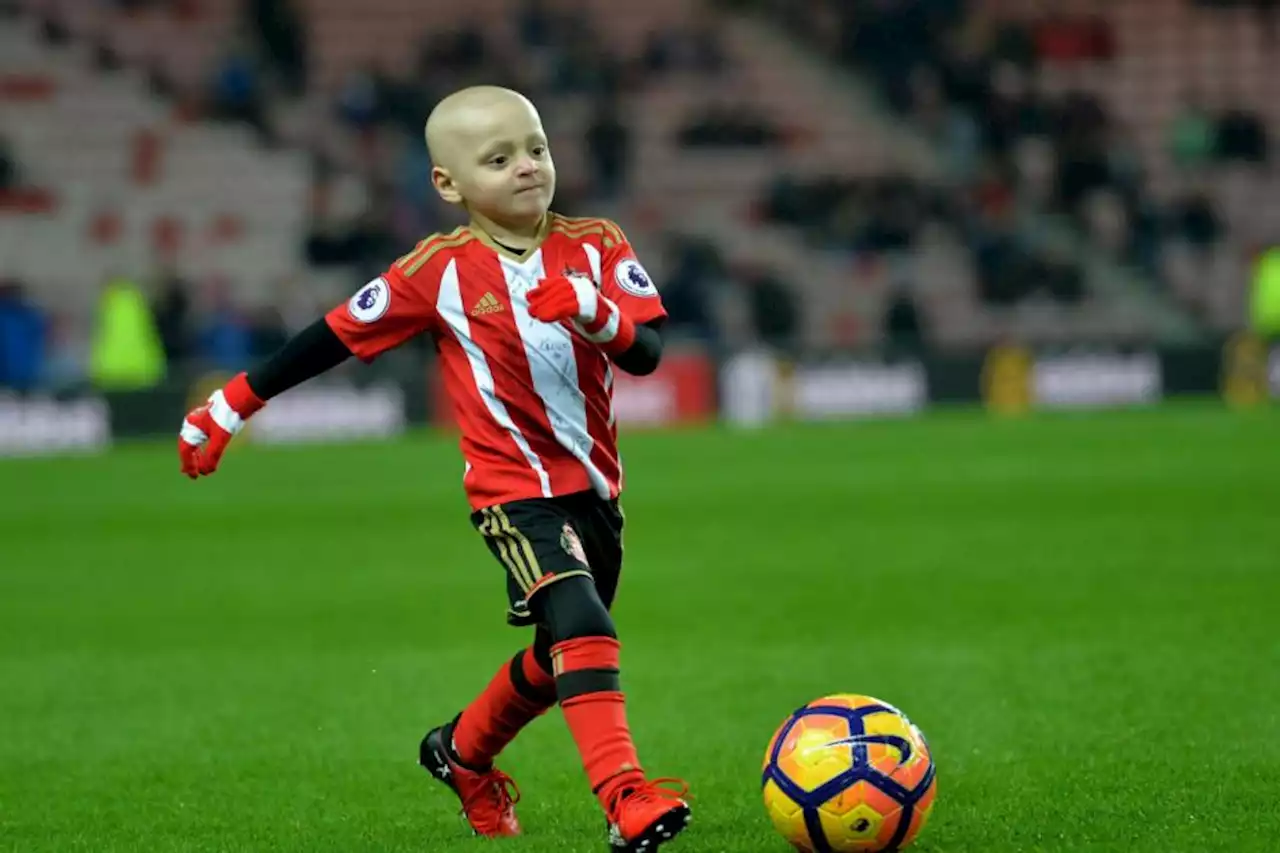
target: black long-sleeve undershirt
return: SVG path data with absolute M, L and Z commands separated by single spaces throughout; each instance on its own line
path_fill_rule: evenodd
M 636 325 L 635 339 L 629 348 L 612 359 L 622 371 L 638 376 L 647 375 L 655 371 L 661 360 L 663 349 L 663 342 L 659 329 L 661 324 L 661 320 L 646 324 Z
M 353 355 L 324 319 L 321 318 L 290 339 L 279 351 L 247 373 L 247 380 L 250 387 L 259 398 L 265 401 L 336 367 Z M 659 329 L 661 320 L 649 324 L 637 325 L 634 343 L 612 360 L 622 370 L 633 375 L 647 375 L 656 369 L 661 360 L 663 343 Z
M 281 349 L 247 374 L 247 380 L 251 389 L 264 401 L 338 366 L 352 356 L 351 352 L 322 317 L 289 340 Z

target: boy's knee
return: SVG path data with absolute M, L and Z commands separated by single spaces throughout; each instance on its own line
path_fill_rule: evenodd
M 552 644 L 589 637 L 605 637 L 617 639 L 612 617 L 600 598 L 591 577 L 575 576 L 551 584 L 537 594 L 530 606 L 536 606 L 540 621 L 545 627 Z

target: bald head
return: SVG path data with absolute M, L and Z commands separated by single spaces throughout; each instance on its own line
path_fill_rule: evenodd
M 432 111 L 425 126 L 425 137 L 432 163 L 432 182 L 437 193 L 446 203 L 464 206 L 472 216 L 531 228 L 543 218 L 555 193 L 555 168 L 541 120 L 534 105 L 520 93 L 496 86 L 476 86 L 446 96 Z
M 473 86 L 453 93 L 438 103 L 426 120 L 425 137 L 430 157 L 435 165 L 448 169 L 457 168 L 460 157 L 465 157 L 470 149 L 483 145 L 487 138 L 498 135 L 509 126 L 522 124 L 542 126 L 535 106 L 521 94 L 513 90 L 495 86 Z

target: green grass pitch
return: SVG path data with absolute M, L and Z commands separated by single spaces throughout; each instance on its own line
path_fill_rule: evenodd
M 768 736 L 789 710 L 827 692 L 865 692 L 900 705 L 929 736 L 939 767 L 939 801 L 918 851 L 1277 851 L 1280 840 L 1280 416 L 1190 405 L 1145 412 L 1046 416 L 1011 423 L 959 412 L 912 421 L 625 435 L 629 561 L 617 610 L 633 733 L 652 773 L 687 777 L 695 793 L 693 825 L 671 851 L 783 851 L 759 803 L 759 767 Z M 504 626 L 501 572 L 469 525 L 452 438 L 421 434 L 393 444 L 233 450 L 219 475 L 196 485 L 180 477 L 171 444 L 124 447 L 100 458 L 0 462 L 0 851 L 88 851 L 474 851 L 452 800 L 414 764 L 418 737 L 469 699 L 527 635 Z M 527 730 L 501 762 L 520 782 L 526 837 L 500 844 L 513 853 L 604 851 L 603 824 L 558 711 Z

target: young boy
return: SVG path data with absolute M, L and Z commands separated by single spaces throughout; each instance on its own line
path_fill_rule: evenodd
M 549 211 L 557 174 L 535 106 L 515 91 L 476 86 L 453 94 L 436 106 L 425 125 L 435 188 L 443 199 L 466 210 L 470 225 L 429 238 L 255 369 L 237 376 L 185 418 L 179 442 L 182 470 L 193 479 L 214 472 L 229 441 L 268 399 L 355 356 L 366 362 L 422 332 L 432 334 L 457 421 L 466 465 L 463 482 L 476 528 L 506 571 L 511 625 L 536 625 L 534 642 L 501 667 L 484 691 L 453 720 L 428 732 L 420 746 L 420 764 L 456 792 L 474 832 L 488 837 L 516 835 L 515 786 L 492 762 L 523 727 L 558 703 L 573 735 L 591 785 L 606 814 L 610 844 L 618 851 L 652 850 L 682 831 L 690 816 L 683 782 L 645 778 L 629 731 L 619 676 L 619 646 L 610 611 L 621 568 L 623 516 L 618 502 L 622 480 L 612 405 L 612 365 L 636 375 L 654 371 L 661 356 L 660 326 L 666 315 L 656 290 L 618 227 L 607 220 L 565 218 Z

